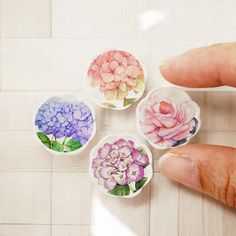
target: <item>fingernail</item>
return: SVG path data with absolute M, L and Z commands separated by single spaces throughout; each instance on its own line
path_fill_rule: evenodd
M 163 173 L 168 177 L 175 181 L 179 182 L 191 188 L 196 190 L 200 190 L 200 184 L 198 170 L 196 165 L 189 155 L 182 155 L 169 152 L 165 154 L 159 159 L 159 167 L 162 173 Z
M 164 68 L 168 67 L 171 63 L 173 63 L 178 56 L 173 56 L 175 57 L 170 57 L 163 60 L 159 63 L 159 68 Z

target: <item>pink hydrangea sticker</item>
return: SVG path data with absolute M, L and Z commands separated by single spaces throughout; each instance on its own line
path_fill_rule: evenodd
M 88 79 L 88 86 L 93 88 L 93 94 L 96 102 L 104 107 L 114 109 L 125 109 L 142 96 L 144 89 L 144 73 L 141 65 L 139 61 L 133 56 L 129 53 L 121 50 L 112 50 L 103 53 L 95 58 L 90 65 L 87 73 Z
M 141 144 L 134 138 L 128 135 L 124 135 L 120 136 L 108 136 L 103 139 L 98 145 L 94 147 L 90 154 L 90 176 L 94 181 L 104 192 L 113 196 L 132 197 L 138 194 L 141 190 L 148 182 L 151 178 L 152 174 L 152 160 L 151 153 L 145 145 Z
M 200 127 L 200 110 L 197 104 L 183 91 L 179 89 L 173 88 L 163 88 L 161 89 L 155 89 L 150 92 L 149 93 L 146 98 L 141 101 L 137 108 L 137 123 L 138 129 L 143 137 L 146 138 L 151 145 L 158 149 L 164 149 L 182 145 L 187 143 L 198 131 Z

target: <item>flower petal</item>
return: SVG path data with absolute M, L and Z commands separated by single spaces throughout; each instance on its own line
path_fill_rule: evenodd
M 115 169 L 115 168 L 109 166 L 101 168 L 100 172 L 99 172 L 101 177 L 105 179 L 111 178 L 112 173 Z
M 127 85 L 133 88 L 136 87 L 137 83 L 137 81 L 132 78 L 127 78 L 126 81 Z
M 119 86 L 120 90 L 123 92 L 125 92 L 127 90 L 126 83 L 122 82 L 121 82 Z
M 161 148 L 172 147 L 176 144 L 176 140 L 172 139 L 168 139 L 166 140 L 162 140 L 157 143 L 156 144 Z
M 98 151 L 99 157 L 103 159 L 109 155 L 107 154 L 109 154 L 111 149 L 111 145 L 107 143 L 107 144 L 104 145 L 102 149 L 101 147 Z
M 106 99 L 111 100 L 118 98 L 117 97 L 117 90 L 115 89 L 109 89 L 111 90 L 106 90 L 105 89 L 104 94 L 106 98 Z
M 116 69 L 119 65 L 117 61 L 113 60 L 114 61 L 110 62 L 109 66 L 110 66 L 111 71 L 115 71 Z
M 92 162 L 92 168 L 94 169 L 98 167 L 99 165 L 100 167 L 100 165 L 102 162 L 103 161 L 99 158 L 94 158 Z
M 132 150 L 130 147 L 126 146 L 122 147 L 121 146 L 118 150 L 120 156 L 124 158 L 129 156 L 131 154 Z
M 109 83 L 113 81 L 114 81 L 114 75 L 111 73 L 101 73 L 102 79 L 103 79 L 105 83 Z
M 91 84 L 92 87 L 96 87 L 99 86 L 100 82 L 100 80 L 96 79 L 92 79 Z
M 110 190 L 114 189 L 117 184 L 113 179 L 107 179 L 106 181 L 105 179 L 104 186 L 105 188 L 109 190 Z
M 159 127 L 163 127 L 163 124 L 156 118 L 152 118 L 148 120 L 150 121 L 148 122 L 150 122 L 156 126 Z
M 117 89 L 116 88 L 116 84 L 113 82 L 109 82 L 111 83 L 106 83 L 105 86 L 105 90 Z
M 186 130 L 182 132 L 177 134 L 178 135 L 173 136 L 173 139 L 179 141 L 177 140 L 181 140 L 187 138 L 187 137 L 189 134 L 189 129 Z
M 199 109 L 195 102 L 191 101 L 188 102 L 183 104 L 182 107 L 184 109 L 185 117 L 185 123 L 186 123 L 193 119 L 193 118 L 198 111 Z
M 129 56 L 128 61 L 129 65 L 131 65 L 138 66 L 138 62 L 137 61 L 133 56 Z
M 115 74 L 120 75 L 125 71 L 125 68 L 121 66 L 119 66 L 115 69 L 114 73 L 115 71 Z
M 139 122 L 140 123 L 140 127 L 143 133 L 144 131 L 145 134 L 148 133 L 155 131 L 157 127 L 153 124 L 147 125 L 149 124 L 145 124 L 145 126 L 143 123 Z
M 164 102 L 166 101 L 161 101 L 160 104 L 159 108 L 159 112 L 163 114 L 167 114 L 171 113 L 171 115 L 174 111 L 174 108 L 172 104 L 170 103 Z
M 171 128 L 177 124 L 177 120 L 173 119 L 174 118 L 164 116 L 160 114 L 156 114 L 155 117 L 160 123 L 161 121 L 161 124 L 167 128 Z
M 139 68 L 136 66 L 131 65 L 127 67 L 125 71 L 127 75 L 133 78 L 136 78 L 139 74 Z
M 135 160 L 139 160 L 141 158 L 141 154 L 138 150 L 134 150 L 133 149 L 132 156 Z
M 154 143 L 158 143 L 161 139 L 161 138 L 158 133 L 158 132 L 157 128 L 155 131 L 148 133 L 146 133 L 146 136 Z
M 169 129 L 161 128 L 160 129 L 158 133 L 159 135 L 165 139 L 170 139 L 177 135 L 178 133 L 182 133 L 184 131 L 189 129 L 189 126 L 187 125 L 183 125 L 181 124 L 177 126 Z
M 103 67 L 101 68 L 103 73 L 110 73 L 111 72 L 110 65 L 109 63 L 105 63 L 101 66 Z

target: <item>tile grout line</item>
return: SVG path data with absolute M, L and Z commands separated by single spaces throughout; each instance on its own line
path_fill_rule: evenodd
M 202 97 L 203 95 L 203 102 L 202 111 L 199 112 L 201 112 L 200 115 L 201 116 L 203 117 L 201 118 L 204 122 L 203 127 L 203 131 L 207 132 L 209 131 L 205 131 L 206 119 L 206 101 L 207 97 L 206 99 L 206 93 L 203 93 Z M 204 135 L 205 136 L 205 132 Z M 205 137 L 203 138 L 205 139 Z
M 200 43 L 204 44 L 208 43 L 200 40 L 196 40 L 180 39 L 176 39 L 170 40 L 166 37 L 167 38 L 143 37 L 138 38 L 130 37 L 126 38 L 122 37 L 112 36 L 102 36 L 98 37 L 92 36 L 67 36 L 59 36 L 57 37 L 53 37 L 53 39 L 58 40 L 90 40 L 94 41 L 99 40 L 107 40 L 126 41 L 139 41 L 137 42 L 144 41 L 149 42 L 153 40 L 158 41 L 156 42 L 164 44 L 162 43 L 172 44 L 174 40 L 177 43 Z M 46 40 L 47 39 L 51 39 L 51 37 L 43 36 L 37 36 L 39 37 L 34 36 L 30 36 L 26 37 L 22 36 L 5 36 L 0 39 L 5 40 L 35 40 L 42 39 Z M 219 41 L 221 39 L 213 39 L 210 41 L 215 40 Z M 51 21 L 53 20 L 51 19 L 50 19 Z M 52 33 L 50 32 L 49 32 L 50 34 Z
M 5 170 L 7 171 L 1 170 L 0 169 L 0 173 L 52 173 L 50 174 L 57 173 L 57 174 L 64 173 L 72 173 L 76 174 L 78 173 L 85 174 L 89 172 L 90 171 L 85 170 L 87 171 L 84 170 L 84 171 L 77 170 L 79 171 L 74 171 L 66 170 L 68 171 L 64 170 L 66 171 L 54 171 L 56 170 L 52 171 L 28 171 L 24 170 L 20 171 L 11 171 Z M 153 173 L 162 173 L 158 170 L 154 170 Z
M 88 173 L 88 171 L 32 171 L 34 170 L 30 171 L 24 171 L 26 170 L 19 171 L 1 171 L 0 169 L 0 173 Z
M 202 196 L 202 232 L 203 236 L 205 236 L 205 223 L 204 225 L 205 219 L 204 221 L 205 216 L 204 212 L 205 204 L 205 198 L 203 193 Z
M 2 55 L 1 57 L 2 53 L 0 53 L 0 86 L 0 91 L 2 91 L 2 75 L 1 71 L 2 65 Z M 0 52 L 2 51 L 2 43 L 1 45 L 2 39 L 0 34 Z M 1 27 L 1 22 L 0 25 Z M 1 35 L 1 31 L 0 33 Z
M 149 189 L 149 220 L 148 218 L 149 222 L 149 235 L 151 235 L 151 226 L 152 222 L 151 221 L 151 211 L 152 195 L 152 183 L 151 181 L 154 180 L 154 176 L 155 172 L 153 170 L 153 175 L 151 179 L 149 183 L 149 187 L 148 185 Z M 160 188 L 160 182 L 161 176 L 159 171 L 158 174 L 158 181 L 159 185 L 157 185 L 157 188 Z
M 50 38 L 53 39 L 53 28 L 52 24 L 53 20 L 53 2 L 52 1 L 54 0 L 51 0 L 49 1 L 51 14 L 50 21 L 51 19 L 50 30 Z
M 50 198 L 51 202 L 50 215 L 50 236 L 52 236 L 52 223 L 53 219 L 52 221 L 53 215 L 52 211 L 53 205 L 53 185 L 52 187 L 53 183 L 53 156 L 51 153 L 51 163 L 50 161 L 51 167 L 51 175 L 50 173 L 51 177 L 51 200 Z M 53 30 L 52 26 L 53 16 L 53 3 L 52 1 L 54 0 L 50 0 L 49 5 L 50 3 L 51 20 L 50 35 L 51 41 L 53 38 Z M 51 92 L 55 93 L 55 91 L 53 91 Z
M 2 225 L 20 225 L 31 226 L 29 225 L 33 226 L 31 225 L 36 226 L 52 226 L 50 225 L 52 224 L 37 223 L 0 223 L 0 227 Z M 56 223 L 54 224 L 51 225 L 55 226 L 94 226 L 94 224 L 68 224 L 62 223 L 58 224 L 60 223 Z
M 149 194 L 148 201 L 148 205 L 149 203 L 148 208 L 148 212 L 149 210 L 148 217 L 148 227 L 149 225 L 148 229 L 148 233 L 150 236 L 151 230 L 151 214 L 150 216 L 151 212 L 151 191 L 152 189 L 150 184 L 152 183 L 150 181 L 148 188 L 149 189 L 148 196 Z
M 220 132 L 227 133 L 235 133 L 236 131 L 236 129 L 224 130 L 217 130 L 219 129 L 210 130 L 200 129 L 198 134 L 196 136 L 200 133 L 215 133 L 219 132 L 220 134 Z M 30 129 L 17 129 L 19 128 L 13 129 L 8 129 L 0 128 L 0 131 L 5 132 L 32 132 L 32 130 Z M 118 129 L 100 129 L 102 128 L 98 129 L 97 127 L 97 131 L 112 132 L 116 132 L 121 131 Z M 137 131 L 137 129 L 130 129 L 126 130 L 128 129 L 124 130 L 120 130 L 123 132 L 127 130 L 127 131 Z M 1 90 L 0 92 L 1 94 Z M 158 150 L 157 148 L 156 150 Z
M 52 172 L 53 168 L 52 165 L 53 167 L 53 156 L 51 153 L 51 163 L 50 161 L 51 167 L 51 172 L 50 177 L 51 175 L 51 185 L 50 183 L 51 192 L 51 196 L 49 197 L 51 197 L 50 201 L 51 199 L 50 208 L 50 236 L 52 236 L 52 208 L 53 204 L 52 206 L 53 202 L 52 204 L 53 200 L 52 201 L 53 196 L 52 195 L 53 195 L 52 190 L 52 186 L 53 182 L 52 177 L 53 179 L 52 174 L 53 176 L 53 170 Z
M 180 221 L 179 223 L 180 215 L 180 187 L 181 189 L 179 182 L 178 184 L 178 228 L 177 233 L 178 231 L 178 236 L 180 236 Z
M 19 88 L 15 89 L 2 89 L 3 92 L 17 92 L 15 93 L 25 92 L 29 93 L 32 92 L 36 92 L 40 93 L 45 92 L 62 92 L 60 93 L 69 92 L 73 92 L 84 91 L 81 89 L 64 89 L 66 90 L 60 89 L 62 88 L 51 90 L 53 89 L 26 89 Z M 233 88 L 230 90 L 194 90 L 180 89 L 188 93 L 225 93 L 225 92 L 229 93 L 231 92 L 235 92 L 235 89 Z M 144 93 L 148 93 L 153 88 L 146 88 L 144 91 Z M 172 87 L 163 86 L 160 86 L 159 89 L 170 88 Z M 174 87 L 172 88 L 176 88 L 178 87 Z
M 205 218 L 204 210 L 205 206 L 205 198 L 203 193 L 201 194 L 202 202 L 202 233 L 203 235 L 201 236 L 205 236 L 205 225 L 204 221 L 205 222 L 204 218 Z M 203 139 L 206 140 L 206 133 L 208 132 L 206 132 L 202 135 L 204 135 Z M 204 110 L 205 108 L 205 94 L 204 96 Z M 205 110 L 204 113 L 205 115 Z

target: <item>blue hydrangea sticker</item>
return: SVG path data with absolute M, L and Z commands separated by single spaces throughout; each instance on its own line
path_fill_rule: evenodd
M 69 99 L 65 97 L 52 97 L 42 104 L 38 110 L 35 119 L 35 124 L 37 131 L 37 136 L 38 138 L 44 146 L 53 151 L 62 153 L 66 153 L 80 150 L 91 140 L 95 132 L 95 122 L 94 113 L 89 106 L 84 102 L 74 99 Z

